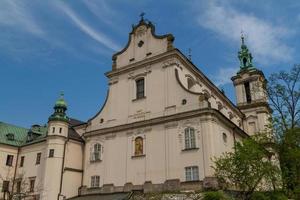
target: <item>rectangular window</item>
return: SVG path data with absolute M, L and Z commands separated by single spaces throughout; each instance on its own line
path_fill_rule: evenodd
M 55 127 L 52 128 L 52 133 L 55 133 Z
M 196 142 L 195 133 L 195 129 L 193 128 L 186 128 L 185 131 L 185 149 L 192 149 L 196 148 Z
M 245 82 L 244 84 L 246 96 L 247 103 L 251 103 L 251 99 L 252 101 L 251 97 L 250 84 L 249 82 Z
M 100 185 L 100 176 L 92 176 L 91 179 L 91 187 L 99 187 Z
M 30 179 L 30 185 L 29 192 L 34 192 L 35 183 L 35 179 Z
M 140 99 L 145 97 L 144 88 L 144 78 L 140 79 L 139 78 L 136 82 L 136 99 Z
M 189 167 L 186 167 L 185 169 L 186 181 L 195 181 L 199 180 L 199 175 L 198 166 L 193 166 Z
M 23 167 L 24 166 L 24 162 L 25 156 L 21 156 L 20 161 L 20 167 Z
M 62 133 L 62 128 L 59 128 L 59 133 Z
M 21 180 L 17 180 L 17 184 L 16 187 L 17 193 L 20 193 L 21 191 Z
M 37 153 L 36 160 L 36 165 L 40 164 L 41 158 L 41 153 Z
M 54 156 L 54 149 L 50 149 L 49 152 L 49 158 L 55 157 Z
M 2 192 L 8 192 L 9 190 L 9 181 L 3 181 L 2 190 Z
M 6 165 L 8 166 L 12 166 L 13 164 L 13 157 L 15 156 L 11 155 L 7 155 Z

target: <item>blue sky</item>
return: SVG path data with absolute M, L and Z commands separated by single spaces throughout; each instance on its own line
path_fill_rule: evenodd
M 234 0 L 230 1 L 222 0 L 181 0 L 165 0 L 161 1 L 139 0 L 42 0 L 0 0 L 0 9 L 0 121 L 27 127 L 33 124 L 45 124 L 53 109 L 53 104 L 63 90 L 69 106 L 68 115 L 82 120 L 86 120 L 92 117 L 101 107 L 106 95 L 107 85 L 107 79 L 103 74 L 111 69 L 111 55 L 126 45 L 131 26 L 139 21 L 139 15 L 142 11 L 146 13 L 145 18 L 155 23 L 157 34 L 172 33 L 175 37 L 175 46 L 184 53 L 188 54 L 188 49 L 192 48 L 192 60 L 212 81 L 225 91 L 231 100 L 235 101 L 234 91 L 230 78 L 238 69 L 237 51 L 239 50 L 241 30 L 245 35 L 247 44 L 253 54 L 255 66 L 264 71 L 266 76 L 280 70 L 288 70 L 296 63 L 300 63 L 300 42 L 299 38 L 300 24 L 300 2 L 292 0 Z

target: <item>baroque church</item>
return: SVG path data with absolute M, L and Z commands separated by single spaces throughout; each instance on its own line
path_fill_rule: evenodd
M 251 54 L 242 37 L 242 43 L 238 55 L 240 69 L 232 79 L 236 94 L 236 104 L 232 103 L 191 61 L 178 49 L 173 44 L 175 38 L 172 34 L 156 35 L 154 24 L 142 18 L 138 24 L 132 27 L 127 45 L 123 49 L 112 56 L 112 69 L 104 75 L 108 78 L 108 90 L 105 102 L 100 110 L 85 123 L 67 116 L 67 104 L 63 95 L 55 102 L 53 114 L 49 118 L 46 126 L 34 125 L 28 129 L 0 122 L 0 199 L 23 197 L 27 199 L 55 200 L 66 199 L 95 199 L 104 195 L 115 195 L 112 199 L 127 198 L 134 190 L 144 193 L 168 191 L 200 190 L 218 187 L 214 175 L 212 158 L 233 150 L 235 142 L 264 130 L 268 124 L 270 110 L 264 89 L 265 79 L 263 72 L 254 67 Z

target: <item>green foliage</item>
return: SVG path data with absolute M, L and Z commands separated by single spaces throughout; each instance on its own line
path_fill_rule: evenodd
M 300 107 L 300 65 L 298 64 L 293 67 L 290 71 L 282 71 L 274 73 L 269 77 L 267 87 L 267 94 L 270 106 L 273 110 L 272 117 L 272 129 L 275 134 L 276 144 L 275 149 L 279 157 L 280 167 L 282 172 L 283 188 L 282 188 L 289 197 L 297 199 L 300 199 L 300 133 L 299 129 L 300 123 L 300 113 L 299 115 Z
M 263 193 L 261 192 L 254 192 L 251 196 L 251 200 L 270 200 L 270 198 Z
M 225 196 L 225 194 L 223 192 L 219 191 L 213 191 L 211 192 L 206 192 L 204 195 L 204 196 L 203 200 L 229 200 L 229 198 Z
M 288 200 L 288 199 L 283 193 L 279 192 L 274 192 L 269 195 L 271 200 Z
M 296 198 L 300 198 L 299 194 L 300 184 L 300 128 L 296 128 L 286 131 L 282 139 L 279 143 L 279 152 L 280 164 L 282 172 L 283 181 L 283 185 L 287 194 L 291 197 Z
M 259 143 L 260 140 L 256 138 L 248 138 L 236 143 L 234 152 L 228 152 L 224 153 L 221 157 L 214 160 L 215 164 L 214 168 L 215 170 L 215 175 L 218 179 L 219 182 L 224 189 L 229 188 L 235 187 L 242 191 L 241 199 L 248 199 L 251 195 L 259 186 L 263 182 L 264 187 L 275 189 L 280 183 L 280 170 L 278 166 L 271 160 L 271 152 L 267 151 L 266 146 Z

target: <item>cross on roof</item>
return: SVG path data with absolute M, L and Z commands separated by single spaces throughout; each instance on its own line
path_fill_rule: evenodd
M 141 19 L 142 22 L 144 19 L 144 17 L 145 13 L 143 11 L 140 15 Z
M 241 36 L 242 44 L 244 44 L 244 32 L 245 31 L 241 30 Z

